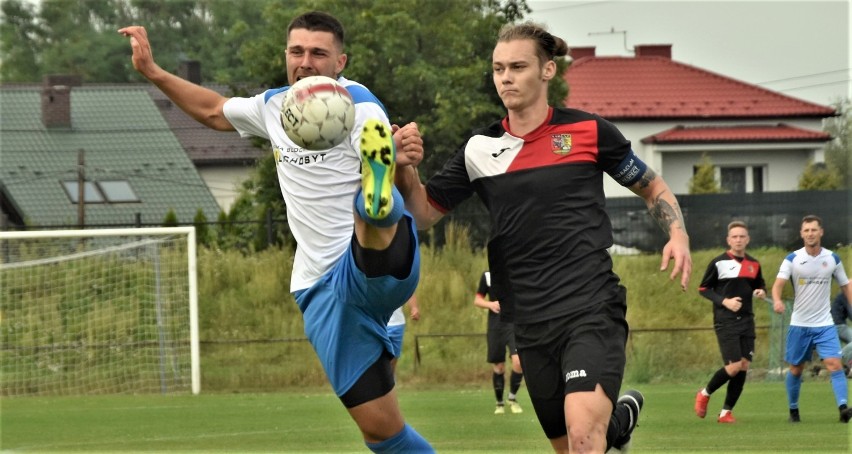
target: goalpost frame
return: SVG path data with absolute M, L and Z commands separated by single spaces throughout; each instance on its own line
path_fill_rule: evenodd
M 0 240 L 9 239 L 80 237 L 94 237 L 126 235 L 173 234 L 187 234 L 187 258 L 190 336 L 191 374 L 191 390 L 193 395 L 199 394 L 201 386 L 200 373 L 200 351 L 198 318 L 196 230 L 194 226 L 176 227 L 124 228 L 104 229 L 29 231 L 0 231 Z

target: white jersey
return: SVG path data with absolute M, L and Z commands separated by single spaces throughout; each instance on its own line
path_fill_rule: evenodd
M 297 243 L 290 285 L 291 292 L 309 287 L 331 268 L 347 249 L 352 239 L 354 224 L 354 197 L 360 187 L 360 158 L 359 154 L 360 132 L 366 120 L 373 118 L 378 119 L 390 126 L 384 107 L 368 89 L 360 84 L 341 77 L 337 81 L 350 92 L 355 103 L 355 119 L 352 133 L 348 140 L 328 150 L 317 151 L 307 150 L 295 145 L 286 135 L 280 121 L 280 108 L 289 86 L 270 90 L 249 98 L 232 97 L 224 105 L 224 115 L 242 137 L 256 136 L 270 140 L 275 158 L 279 182 L 285 203 L 289 227 Z
M 399 307 L 394 311 L 389 320 L 387 324 L 388 327 L 393 326 L 404 325 L 406 322 L 402 307 Z
M 841 286 L 848 284 L 849 280 L 839 256 L 828 249 L 822 248 L 817 256 L 812 256 L 807 253 L 804 247 L 786 256 L 776 277 L 791 281 L 795 295 L 794 304 L 790 324 L 795 326 L 812 327 L 834 326 L 830 311 L 830 303 L 831 280 L 833 276 Z

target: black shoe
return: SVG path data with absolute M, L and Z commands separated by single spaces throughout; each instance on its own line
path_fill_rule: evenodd
M 629 417 L 629 423 L 616 438 L 613 443 L 612 448 L 624 453 L 628 451 L 632 433 L 638 423 L 639 414 L 643 406 L 644 398 L 642 394 L 636 390 L 628 390 L 625 394 L 618 398 L 616 405 L 622 405 L 627 409 Z
M 852 408 L 841 408 L 840 411 L 840 422 L 844 423 L 848 423 L 852 417 Z
M 790 413 L 789 420 L 790 423 L 798 423 L 800 422 L 800 418 L 798 409 L 790 409 Z

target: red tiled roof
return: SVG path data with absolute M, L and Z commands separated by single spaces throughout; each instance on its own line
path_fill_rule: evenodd
M 808 130 L 784 124 L 776 125 L 755 125 L 704 127 L 689 127 L 679 126 L 642 139 L 642 143 L 671 144 L 707 143 L 780 142 L 801 142 L 828 141 L 832 139 L 828 133 Z
M 707 119 L 803 117 L 821 118 L 837 114 L 833 108 L 804 101 L 657 55 L 630 57 L 611 57 L 587 56 L 576 58 L 564 75 L 569 87 L 569 94 L 565 102 L 567 106 L 599 114 L 608 119 Z

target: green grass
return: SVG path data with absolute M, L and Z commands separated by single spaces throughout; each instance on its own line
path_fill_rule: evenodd
M 3 398 L 0 416 L 2 452 L 28 453 L 83 452 L 266 452 L 270 453 L 367 452 L 355 426 L 335 396 L 324 388 L 305 392 L 287 392 L 264 394 L 203 394 L 199 396 L 163 396 L 159 395 L 13 398 Z M 699 385 L 641 385 L 647 401 L 633 443 L 633 453 L 707 453 L 850 452 L 850 426 L 839 423 L 829 382 L 820 378 L 806 380 L 802 388 L 801 406 L 802 424 L 792 425 L 787 422 L 786 398 L 783 383 L 749 382 L 736 409 L 737 425 L 719 425 L 714 418 L 723 401 L 724 389 L 713 396 L 706 420 L 696 418 L 692 410 L 694 393 Z M 541 433 L 524 388 L 518 397 L 526 412 L 521 414 L 492 415 L 492 393 L 489 386 L 422 389 L 404 384 L 400 386 L 400 401 L 408 422 L 427 438 L 440 453 L 482 452 L 550 453 L 550 445 Z

